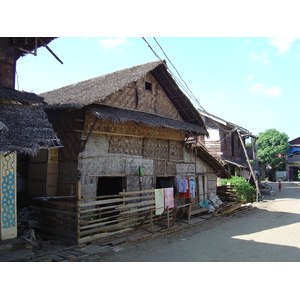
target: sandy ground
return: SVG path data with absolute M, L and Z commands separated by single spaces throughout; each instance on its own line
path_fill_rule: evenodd
M 83 260 L 89 262 L 300 262 L 300 182 L 283 182 L 282 192 L 278 192 L 277 183 L 271 183 L 275 194 L 264 196 L 264 200 L 253 204 L 254 209 L 239 212 L 227 217 L 221 217 L 207 221 L 194 227 L 168 235 L 155 237 L 146 241 L 119 245 L 117 253 L 111 250 L 91 255 Z

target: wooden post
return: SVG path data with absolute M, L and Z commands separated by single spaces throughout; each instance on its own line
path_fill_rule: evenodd
M 241 136 L 239 131 L 237 127 L 236 130 L 238 134 L 241 144 L 243 148 L 246 159 L 252 176 L 256 186 L 256 202 L 258 202 L 258 200 L 260 193 L 258 182 L 258 181 L 253 171 L 253 169 L 248 156 L 246 149 Z
M 169 209 L 167 206 L 167 228 L 169 228 Z
M 150 209 L 150 219 L 151 229 L 152 233 L 154 233 L 153 222 L 152 209 Z

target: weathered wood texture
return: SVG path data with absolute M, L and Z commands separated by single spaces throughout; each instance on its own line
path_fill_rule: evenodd
M 42 198 L 38 197 L 33 199 L 33 203 L 40 209 L 41 213 L 41 218 L 40 230 L 39 234 L 41 238 L 50 239 L 69 240 L 75 243 L 77 243 L 79 236 L 79 214 L 78 201 L 77 197 L 46 197 Z

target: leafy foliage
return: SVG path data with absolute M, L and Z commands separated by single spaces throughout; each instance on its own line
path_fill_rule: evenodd
M 275 129 L 270 129 L 263 132 L 258 135 L 257 146 L 257 152 L 258 158 L 261 162 L 265 163 L 269 163 L 275 171 L 277 170 L 279 171 L 284 169 L 284 164 L 285 160 L 284 156 L 290 146 L 288 142 L 289 136 L 285 133 L 281 133 Z
M 298 180 L 300 180 L 300 170 L 298 170 Z
M 244 202 L 253 202 L 254 197 L 253 197 L 255 194 L 255 188 L 251 186 L 251 184 L 243 177 L 232 176 L 230 179 L 222 179 L 221 181 L 221 185 L 225 185 L 228 183 L 230 183 L 233 187 L 234 185 L 234 189 L 237 193 L 237 195 L 241 201 L 242 200 Z

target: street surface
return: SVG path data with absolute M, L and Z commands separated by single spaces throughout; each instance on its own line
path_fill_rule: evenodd
M 283 182 L 281 193 L 278 189 L 277 183 L 270 183 L 276 195 L 265 195 L 263 201 L 254 203 L 253 206 L 259 208 L 248 211 L 239 212 L 227 217 L 223 217 L 207 221 L 194 227 L 165 236 L 160 236 L 146 241 L 129 244 L 120 244 L 118 252 L 110 251 L 89 256 L 85 261 L 128 262 L 300 262 L 300 182 Z

